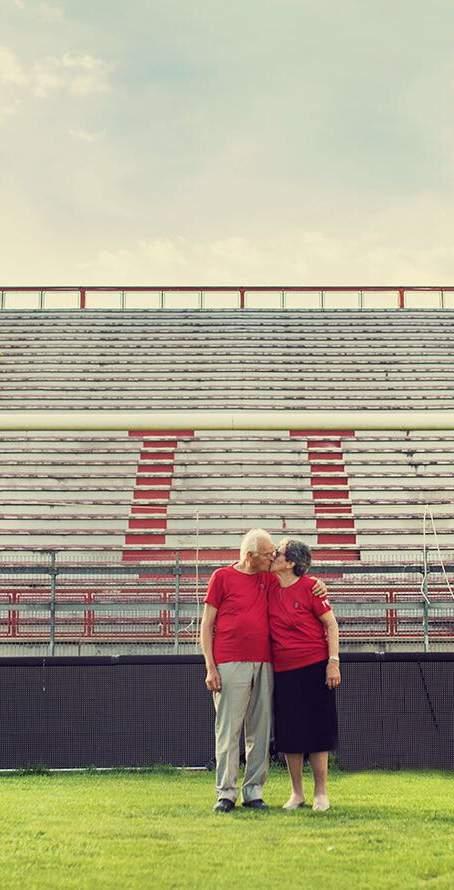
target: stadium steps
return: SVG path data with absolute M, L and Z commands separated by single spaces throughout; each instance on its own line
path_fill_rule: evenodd
M 253 310 L 239 311 L 137 310 L 121 313 L 86 310 L 82 312 L 2 312 L 0 406 L 8 408 L 153 408 L 204 407 L 240 409 L 257 407 L 257 399 L 250 386 L 253 381 L 266 391 L 259 407 L 272 408 L 368 408 L 394 407 L 399 408 L 451 408 L 454 402 L 452 346 L 454 342 L 454 311 L 412 310 L 400 315 L 394 310 L 275 311 Z M 314 376 L 313 360 L 314 342 L 323 343 Z M 421 338 L 426 346 L 421 356 Z
M 68 552 L 107 553 L 128 561 L 167 560 L 180 545 L 185 559 L 191 560 L 196 549 L 201 561 L 235 558 L 234 539 L 251 525 L 261 524 L 280 536 L 299 530 L 313 545 L 315 558 L 338 562 L 395 558 L 401 548 L 421 548 L 423 504 L 429 500 L 437 516 L 438 541 L 443 552 L 452 547 L 453 488 L 451 467 L 454 445 L 453 435 L 375 433 L 347 435 L 307 432 L 307 436 L 215 437 L 180 430 L 188 436 L 143 435 L 63 436 L 52 434 L 2 436 L 1 495 L 4 506 L 0 526 L 1 542 L 14 541 L 21 547 L 64 545 Z M 272 408 L 452 408 L 454 400 L 454 311 L 377 311 L 173 311 L 85 312 L 3 312 L 0 336 L 0 408 L 36 408 Z M 322 347 L 314 361 L 314 343 Z
M 377 453 L 373 463 L 361 459 L 346 477 L 345 468 L 358 436 L 301 435 L 221 436 L 181 431 L 182 435 L 157 434 L 108 439 L 99 437 L 45 437 L 38 441 L 30 437 L 5 436 L 3 454 L 12 453 L 16 462 L 22 444 L 25 465 L 13 472 L 9 464 L 3 467 L 4 512 L 0 521 L 0 547 L 62 547 L 90 552 L 111 548 L 116 554 L 122 547 L 126 561 L 163 560 L 180 548 L 183 559 L 193 559 L 196 551 L 203 562 L 219 558 L 228 561 L 236 557 L 239 536 L 249 527 L 259 524 L 269 528 L 275 536 L 302 535 L 313 548 L 315 558 L 338 562 L 358 559 L 359 548 L 365 562 L 394 553 L 401 546 L 418 548 L 422 541 L 422 514 L 415 513 L 414 498 L 432 491 L 413 479 L 413 469 L 400 468 L 395 479 L 392 446 L 402 458 L 405 442 L 387 438 L 387 459 L 380 472 Z M 79 470 L 96 448 L 107 454 L 112 447 L 114 466 L 111 479 L 106 456 L 102 474 Z M 439 544 L 444 551 L 453 548 L 453 527 L 448 510 L 450 497 L 437 524 Z M 135 476 L 117 472 L 122 449 L 126 467 L 135 467 Z M 425 481 L 439 500 L 438 475 L 431 474 Z M 47 466 L 35 467 L 34 460 L 42 461 L 45 446 Z M 411 460 L 417 446 L 425 458 L 423 441 L 411 448 Z M 453 487 L 448 476 L 443 486 L 447 494 Z M 428 528 L 425 541 L 433 546 L 432 530 Z M 274 469 L 260 472 L 259 456 L 266 467 Z M 97 484 L 94 489 L 86 489 L 93 476 Z M 48 451 L 55 447 L 65 460 Z M 373 486 L 380 486 L 373 498 Z M 151 466 L 156 472 L 143 472 Z M 26 448 L 33 448 L 33 458 Z

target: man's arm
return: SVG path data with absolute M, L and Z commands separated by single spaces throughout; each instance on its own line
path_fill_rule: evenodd
M 321 580 L 312 576 L 308 576 L 309 580 L 316 582 L 311 592 L 318 597 L 328 596 L 328 590 L 324 582 Z
M 214 692 L 220 692 L 222 687 L 221 678 L 216 665 L 213 654 L 213 631 L 217 613 L 217 609 L 213 606 L 206 603 L 205 605 L 201 623 L 201 646 L 205 661 L 207 672 L 205 682 L 208 689 Z

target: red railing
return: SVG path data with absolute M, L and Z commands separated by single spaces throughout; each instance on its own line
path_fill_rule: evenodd
M 180 299 L 183 295 L 192 295 L 194 304 L 191 308 L 206 309 L 207 296 L 230 295 L 235 305 L 227 308 L 300 308 L 292 303 L 292 298 L 300 297 L 301 307 L 325 309 L 337 308 L 392 308 L 401 309 L 424 308 L 454 308 L 454 286 L 293 286 L 197 286 L 193 285 L 181 286 L 90 286 L 7 286 L 0 288 L 0 310 L 27 308 L 41 310 L 56 308 L 90 309 L 90 298 L 116 295 L 118 305 L 109 308 L 125 309 L 132 308 L 147 308 L 146 305 L 140 307 L 128 306 L 128 298 L 134 295 L 150 295 L 150 308 L 173 308 L 171 302 L 172 298 Z M 52 294 L 73 298 L 73 305 L 54 306 L 49 298 Z M 373 304 L 373 298 L 381 299 L 392 298 L 385 307 L 378 307 Z M 278 297 L 278 305 L 266 305 L 266 298 Z M 335 297 L 344 299 L 345 306 L 335 304 Z M 349 304 L 347 299 L 354 296 L 355 306 Z M 417 305 L 412 305 L 412 298 L 418 295 Z M 30 300 L 34 303 L 30 306 L 25 304 Z M 24 305 L 20 306 L 22 296 Z M 259 305 L 262 298 L 263 306 Z

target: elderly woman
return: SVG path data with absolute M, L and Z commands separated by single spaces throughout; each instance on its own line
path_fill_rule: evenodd
M 311 563 L 311 552 L 307 546 L 296 540 L 283 539 L 278 546 L 271 570 L 279 578 L 280 590 L 270 597 L 269 614 L 275 689 L 275 747 L 285 755 L 291 782 L 291 796 L 283 808 L 291 811 L 304 805 L 302 770 L 305 756 L 309 757 L 314 779 L 313 811 L 327 811 L 330 805 L 327 792 L 328 752 L 336 746 L 337 734 L 337 720 L 334 690 L 340 683 L 338 639 L 338 626 L 327 598 L 313 596 L 314 579 L 304 576 Z

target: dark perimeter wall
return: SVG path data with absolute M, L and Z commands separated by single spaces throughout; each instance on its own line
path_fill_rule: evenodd
M 204 766 L 214 762 L 213 713 L 212 699 L 204 687 L 204 669 L 201 657 L 140 657 L 124 656 L 116 658 L 0 658 L 0 769 L 44 767 L 55 768 L 146 766 L 156 764 Z M 375 768 L 431 768 L 454 769 L 454 654 L 354 654 L 342 657 L 342 687 L 338 690 L 339 738 L 338 757 L 341 767 L 349 770 Z

